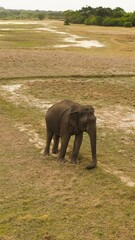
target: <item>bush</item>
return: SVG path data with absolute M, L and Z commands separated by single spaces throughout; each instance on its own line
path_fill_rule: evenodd
M 130 22 L 125 22 L 124 25 L 124 27 L 132 27 L 132 23 Z
M 118 26 L 119 22 L 119 19 L 118 18 L 114 18 L 106 17 L 103 21 L 103 26 Z
M 69 25 L 69 19 L 65 19 L 64 21 L 64 25 Z
M 41 20 L 42 20 L 46 17 L 45 16 L 43 13 L 39 13 L 38 15 L 38 19 Z
M 94 16 L 88 18 L 83 22 L 87 25 L 96 25 L 96 17 Z
M 88 18 L 83 22 L 87 25 L 95 25 L 102 26 L 102 24 L 103 18 L 99 16 L 93 16 Z

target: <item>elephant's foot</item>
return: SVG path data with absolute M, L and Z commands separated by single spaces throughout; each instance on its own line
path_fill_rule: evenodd
M 65 158 L 58 158 L 58 161 L 62 163 L 66 161 Z
M 97 164 L 96 162 L 93 162 L 91 163 L 85 168 L 89 170 L 94 168 L 98 165 Z
M 60 162 L 64 162 L 65 158 L 65 156 L 61 154 L 59 154 L 58 159 Z
M 78 160 L 77 158 L 71 158 L 71 163 L 73 164 L 77 164 Z
M 44 151 L 44 156 L 50 156 L 50 155 L 49 151 L 45 150 Z
M 52 149 L 52 153 L 54 154 L 58 154 L 59 152 L 59 150 L 57 149 Z

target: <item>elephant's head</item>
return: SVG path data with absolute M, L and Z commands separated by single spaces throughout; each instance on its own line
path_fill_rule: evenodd
M 90 138 L 91 147 L 92 155 L 92 161 L 87 167 L 87 169 L 91 169 L 96 167 L 97 163 L 96 152 L 96 118 L 94 114 L 94 109 L 93 107 L 89 105 L 79 107 L 77 110 L 71 112 L 70 115 L 69 120 L 72 125 L 72 127 L 76 128 L 81 132 L 87 132 Z

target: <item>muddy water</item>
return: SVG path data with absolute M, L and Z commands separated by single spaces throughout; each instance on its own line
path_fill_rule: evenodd
M 57 30 L 57 28 L 53 28 L 49 26 L 48 27 L 40 28 L 35 29 L 38 31 L 47 31 L 58 34 L 66 36 L 63 40 L 64 43 L 69 43 L 67 44 L 58 44 L 53 47 L 57 48 L 61 48 L 74 47 L 78 47 L 87 48 L 96 47 L 101 48 L 99 47 L 103 47 L 105 46 L 98 41 L 96 40 L 83 40 L 85 39 L 81 36 L 71 34 L 67 32 L 63 32 L 62 30 L 62 32 Z
M 93 47 L 103 47 L 103 45 L 97 41 L 95 40 L 77 40 L 77 37 L 76 40 L 74 38 L 70 37 L 71 38 L 65 38 L 64 41 L 65 42 L 69 44 L 65 44 L 57 45 L 54 47 L 59 48 L 74 47 L 90 48 Z

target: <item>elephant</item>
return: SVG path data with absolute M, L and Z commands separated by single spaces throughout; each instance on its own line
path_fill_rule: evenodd
M 66 151 L 71 135 L 75 135 L 75 138 L 73 146 L 73 150 L 71 156 L 71 162 L 76 164 L 77 162 L 79 152 L 83 137 L 83 132 L 87 132 L 89 136 L 91 145 L 92 159 L 92 160 L 86 168 L 89 169 L 95 168 L 97 164 L 96 149 L 96 118 L 94 114 L 94 108 L 90 105 L 85 105 L 83 106 L 78 103 L 74 102 L 70 100 L 63 100 L 63 101 L 56 103 L 52 106 L 50 107 L 46 113 L 45 119 L 46 123 L 46 136 L 47 134 L 46 144 L 44 152 L 45 156 L 49 156 L 50 154 L 50 146 L 52 138 L 53 138 L 54 142 L 53 144 L 52 153 L 55 154 L 59 153 L 59 161 L 63 161 L 65 157 Z M 58 151 L 59 139 L 60 138 L 61 140 L 61 146 L 60 151 Z

